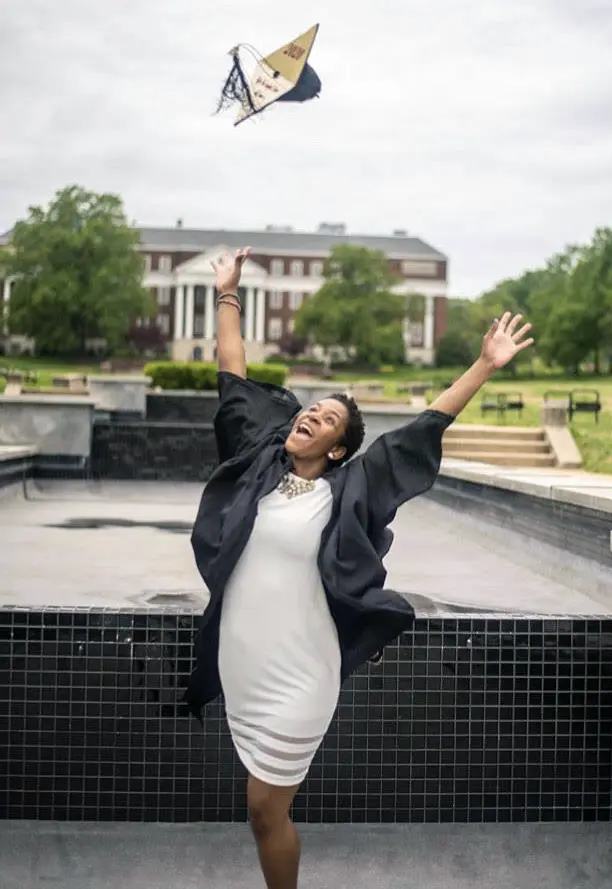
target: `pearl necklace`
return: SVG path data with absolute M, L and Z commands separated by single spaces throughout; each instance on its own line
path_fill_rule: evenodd
M 309 479 L 302 479 L 290 473 L 286 473 L 282 478 L 278 486 L 278 491 L 286 496 L 287 498 L 292 499 L 302 494 L 309 493 L 315 489 L 315 480 Z

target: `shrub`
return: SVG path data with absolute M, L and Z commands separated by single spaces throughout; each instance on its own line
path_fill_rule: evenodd
M 471 364 L 474 358 L 469 340 L 460 333 L 451 331 L 446 334 L 440 341 L 437 347 L 435 362 L 437 368 L 447 368 L 459 366 L 467 366 Z
M 189 369 L 189 365 L 185 362 L 154 362 L 146 365 L 144 369 L 145 375 L 151 377 L 152 387 L 171 390 L 189 389 L 193 388 L 192 383 L 192 378 Z
M 165 361 L 151 363 L 145 366 L 144 373 L 151 378 L 151 383 L 154 388 L 158 387 L 165 390 L 181 390 L 214 391 L 217 386 L 217 364 L 201 362 L 179 362 Z M 247 373 L 249 378 L 258 382 L 283 385 L 287 375 L 287 366 L 279 364 L 254 364 L 248 366 Z
M 288 370 L 287 366 L 282 364 L 254 364 L 248 365 L 247 372 L 248 378 L 258 382 L 272 384 L 280 386 L 284 385 L 287 376 Z
M 191 376 L 191 388 L 198 391 L 207 391 L 216 390 L 217 386 L 217 367 L 214 363 L 192 362 L 187 365 Z

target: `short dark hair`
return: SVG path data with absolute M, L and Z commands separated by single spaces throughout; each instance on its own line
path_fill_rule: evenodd
M 335 393 L 327 396 L 339 402 L 346 408 L 348 415 L 348 421 L 344 435 L 340 443 L 346 450 L 345 454 L 339 461 L 330 461 L 334 465 L 341 465 L 353 457 L 360 449 L 364 439 L 365 433 L 365 424 L 363 416 L 356 402 L 352 397 L 342 393 Z

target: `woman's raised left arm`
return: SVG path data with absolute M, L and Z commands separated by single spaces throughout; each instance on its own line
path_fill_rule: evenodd
M 368 506 L 373 526 L 379 528 L 390 523 L 401 504 L 431 488 L 438 474 L 442 456 L 442 437 L 446 429 L 496 371 L 507 364 L 517 353 L 532 344 L 533 340 L 525 338 L 531 327 L 528 323 L 519 328 L 521 317 L 505 313 L 500 320 L 496 319 L 484 338 L 480 357 L 455 383 L 435 399 L 431 406 L 407 425 L 384 434 L 374 441 L 361 458 L 367 481 L 368 493 Z
M 527 323 L 518 328 L 522 318 L 521 314 L 513 316 L 508 312 L 494 321 L 484 338 L 480 356 L 472 366 L 451 386 L 437 397 L 429 408 L 456 417 L 494 374 L 498 370 L 505 366 L 517 353 L 533 344 L 533 338 L 526 338 L 527 333 L 531 330 L 531 325 Z

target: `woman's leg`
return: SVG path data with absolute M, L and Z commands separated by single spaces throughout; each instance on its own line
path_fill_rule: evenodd
M 260 863 L 268 889 L 297 889 L 300 854 L 300 841 L 296 830 L 289 817 L 289 809 L 300 786 L 286 787 L 271 786 L 249 774 L 247 789 L 247 799 L 251 826 L 257 845 Z

